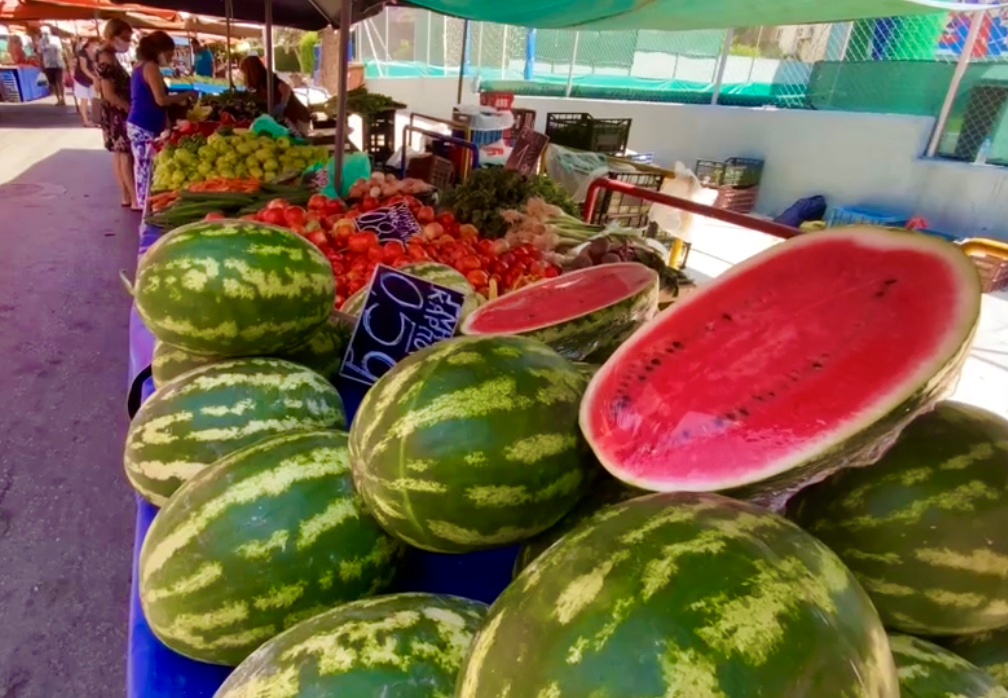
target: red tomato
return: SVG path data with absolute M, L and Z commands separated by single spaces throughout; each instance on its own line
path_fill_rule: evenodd
M 465 240 L 476 240 L 479 235 L 477 228 L 471 224 L 464 224 L 459 227 L 459 236 Z M 492 241 L 485 241 L 492 243 Z
M 454 215 L 450 212 L 446 211 L 437 215 L 436 219 L 443 227 L 448 228 L 454 225 L 456 221 Z
M 405 248 L 402 242 L 397 240 L 391 240 L 384 243 L 383 248 L 383 260 L 388 263 L 390 263 L 399 258 L 405 255 Z
M 288 226 L 291 231 L 299 235 L 303 236 L 307 234 L 306 228 L 303 225 L 295 224 Z
M 260 219 L 258 215 L 259 214 L 251 214 L 247 215 L 241 216 L 241 220 L 255 221 L 259 221 Z
M 412 261 L 416 261 L 429 260 L 430 256 L 424 248 L 420 247 L 411 247 L 408 252 L 408 256 Z
M 558 276 L 560 272 L 556 266 L 552 266 L 547 267 L 544 273 L 544 278 L 554 278 Z
M 345 212 L 346 210 L 345 206 L 341 200 L 337 199 L 328 199 L 322 210 L 323 215 L 328 216 L 337 216 Z
M 342 295 L 337 294 L 335 297 L 334 306 L 335 309 L 339 309 L 342 306 L 346 299 L 346 297 Z
M 370 261 L 376 262 L 380 262 L 384 260 L 384 251 L 382 247 L 370 247 L 368 250 L 367 256 Z
M 210 212 L 204 217 L 204 220 L 210 221 L 213 220 L 221 220 L 226 218 L 225 214 L 218 211 Z
M 328 197 L 321 194 L 314 194 L 309 199 L 307 203 L 307 209 L 310 211 L 320 211 L 324 210 L 330 201 Z
M 312 231 L 307 233 L 306 238 L 318 247 L 328 246 L 328 239 L 324 233 L 320 231 Z
M 368 212 L 373 210 L 379 207 L 379 203 L 374 197 L 370 196 L 365 196 L 362 200 L 359 208 L 361 212 Z
M 436 247 L 442 247 L 451 244 L 455 242 L 451 235 L 443 234 L 433 241 Z
M 394 268 L 399 268 L 413 263 L 413 260 L 406 256 L 401 256 L 392 261 L 391 264 Z
M 416 214 L 416 218 L 421 225 L 425 225 L 434 222 L 435 218 L 435 213 L 432 207 L 428 206 L 422 206 Z
M 457 263 L 457 268 L 464 273 L 468 271 L 480 269 L 482 267 L 481 260 L 475 255 L 469 254 L 460 258 Z
M 475 287 L 479 288 L 486 287 L 488 284 L 491 276 L 485 271 L 481 269 L 473 269 L 466 274 L 466 279 Z
M 305 209 L 299 206 L 291 206 L 284 210 L 284 217 L 288 225 L 304 225 L 306 218 L 306 213 Z
M 289 204 L 285 199 L 281 198 L 276 198 L 268 202 L 266 206 L 267 209 L 283 209 L 287 208 Z
M 265 211 L 261 212 L 260 215 L 262 221 L 270 224 L 283 226 L 287 225 L 286 219 L 284 213 L 284 208 L 276 207 L 268 207 Z
M 377 234 L 372 231 L 365 231 L 349 235 L 348 246 L 351 252 L 362 253 L 378 244 Z

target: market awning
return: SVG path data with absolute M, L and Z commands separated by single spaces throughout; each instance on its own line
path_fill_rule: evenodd
M 311 30 L 321 29 L 331 24 L 337 26 L 342 0 L 273 0 L 272 5 L 273 23 L 278 26 L 283 26 Z M 181 12 L 188 12 L 222 18 L 226 17 L 225 0 L 152 0 L 150 6 Z M 233 0 L 233 19 L 238 21 L 262 23 L 265 17 L 264 0 Z M 384 5 L 386 0 L 348 0 L 353 2 L 353 21 L 357 22 L 378 13 Z
M 442 13 L 476 20 L 542 28 L 560 28 L 606 30 L 647 29 L 675 31 L 718 28 L 831 22 L 858 19 L 936 12 L 935 2 L 928 6 L 914 0 L 705 0 L 701 3 L 694 0 L 513 0 L 507 2 L 491 2 L 487 0 L 412 0 L 409 4 Z

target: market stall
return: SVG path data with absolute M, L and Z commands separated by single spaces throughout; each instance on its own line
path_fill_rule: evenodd
M 938 647 L 896 633 L 959 635 L 1007 626 L 1003 584 L 980 585 L 987 568 L 962 562 L 936 572 L 876 529 L 889 520 L 896 539 L 910 534 L 928 506 L 929 549 L 1008 556 L 1008 542 L 987 527 L 965 538 L 948 507 L 929 503 L 946 489 L 979 480 L 995 494 L 970 501 L 1000 525 L 1008 519 L 1008 484 L 988 453 L 963 460 L 974 442 L 1002 454 L 1008 426 L 982 411 L 946 406 L 922 417 L 954 381 L 977 323 L 980 291 L 973 266 L 952 245 L 914 233 L 876 230 L 809 233 L 606 178 L 591 182 L 583 209 L 546 177 L 510 167 L 475 170 L 436 199 L 429 183 L 379 173 L 348 177 L 342 147 L 335 154 L 289 137 L 212 121 L 205 131 L 173 133 L 160 157 L 133 293 L 130 358 L 132 420 L 124 462 L 139 503 L 130 612 L 129 698 L 291 695 L 302 689 L 379 696 L 386 681 L 414 682 L 457 698 L 564 696 L 565 687 L 620 696 L 683 695 L 800 695 L 809 684 L 839 694 L 897 697 L 900 668 L 927 656 L 950 662 Z M 594 225 L 599 190 L 620 193 L 795 241 L 777 246 L 684 302 L 676 293 L 684 282 L 642 230 Z M 904 483 L 890 519 L 875 521 L 857 497 L 894 479 Z M 923 609 L 905 601 L 938 581 L 973 594 L 971 614 L 944 596 Z M 789 516 L 833 549 L 768 511 L 822 477 L 836 494 L 804 489 Z M 932 472 L 965 471 L 953 482 L 909 473 L 907 453 L 930 453 Z M 980 669 L 959 667 L 953 679 L 997 689 Z M 874 461 L 908 423 L 907 438 L 876 466 L 838 472 Z M 349 432 L 289 434 L 285 430 L 347 427 Z M 375 592 L 454 595 L 379 597 Z M 728 492 L 739 499 L 674 492 Z M 345 124 L 346 100 L 341 99 L 336 124 Z M 586 518 L 607 503 L 609 517 Z M 145 251 L 169 233 L 173 243 Z M 418 330 L 402 343 L 404 322 Z

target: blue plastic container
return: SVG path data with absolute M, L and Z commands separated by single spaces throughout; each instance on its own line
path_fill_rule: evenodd
M 870 225 L 888 227 L 904 227 L 908 221 L 908 217 L 862 207 L 845 206 L 829 207 L 825 220 L 828 227 L 835 227 L 853 225 Z

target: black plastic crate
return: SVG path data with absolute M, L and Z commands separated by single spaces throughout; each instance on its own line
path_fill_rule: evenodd
M 625 227 L 645 227 L 648 223 L 648 216 L 652 203 L 631 195 L 601 189 L 600 198 L 596 204 L 592 217 L 592 224 L 605 225 L 611 222 L 616 222 Z M 632 172 L 611 170 L 608 175 L 610 179 L 618 180 L 643 189 L 660 191 L 664 178 L 663 174 L 655 172 Z
M 626 150 L 632 119 L 597 119 L 586 113 L 560 113 L 552 112 L 547 114 L 546 134 L 553 144 L 592 152 L 611 154 L 621 154 Z
M 694 172 L 704 187 L 713 188 L 724 186 L 743 188 L 759 185 L 764 165 L 764 160 L 748 158 L 739 158 L 735 157 L 723 162 L 710 160 L 698 160 Z
M 370 155 L 375 162 L 384 162 L 391 158 L 395 151 L 396 131 L 396 108 L 368 115 L 362 115 L 362 141 L 363 151 Z

